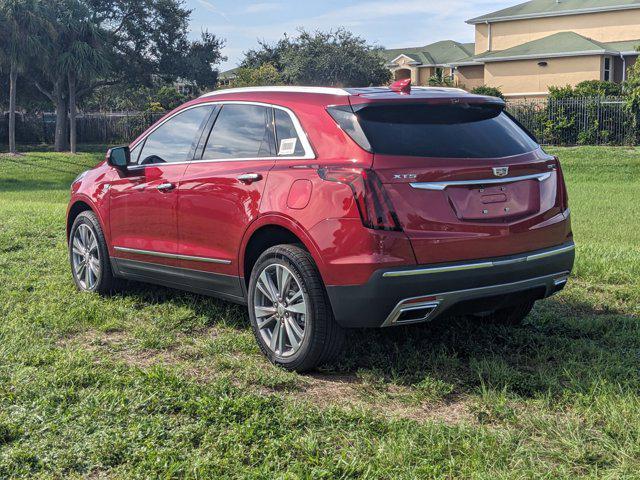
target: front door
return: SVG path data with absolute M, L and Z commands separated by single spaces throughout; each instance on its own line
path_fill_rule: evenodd
M 213 106 L 207 105 L 186 109 L 164 122 L 132 150 L 132 163 L 127 172 L 121 173 L 111 186 L 110 199 L 110 229 L 114 256 L 123 259 L 174 266 L 178 265 L 177 257 L 178 247 L 177 212 L 178 192 L 181 180 L 188 163 L 192 159 L 201 134 L 213 110 Z
M 220 293 L 237 293 L 239 275 L 237 261 L 240 244 L 247 227 L 258 215 L 262 196 L 268 173 L 274 165 L 276 155 L 273 122 L 273 108 L 265 106 L 246 104 L 224 104 L 221 109 L 203 149 L 201 158 L 191 163 L 184 174 L 179 198 L 178 213 L 178 226 L 180 238 L 179 252 L 181 256 L 181 267 L 237 278 Z

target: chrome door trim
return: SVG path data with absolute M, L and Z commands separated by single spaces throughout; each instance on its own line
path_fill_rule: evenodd
M 190 109 L 207 106 L 212 106 L 229 104 L 252 105 L 260 106 L 277 109 L 284 111 L 288 114 L 293 123 L 305 153 L 303 156 L 278 156 L 255 158 L 206 159 L 192 160 L 159 164 L 141 165 L 132 164 L 128 169 L 133 170 L 142 169 L 148 167 L 156 167 L 166 165 L 174 165 L 201 162 L 241 161 L 254 160 L 264 161 L 285 160 L 311 160 L 316 159 L 316 155 L 306 133 L 297 117 L 293 111 L 286 107 L 263 102 L 225 100 L 214 101 L 199 103 L 180 110 L 163 119 L 130 145 L 130 150 L 132 150 L 147 139 L 150 135 L 167 122 L 176 116 Z
M 401 271 L 392 271 L 383 273 L 383 278 L 388 278 L 413 276 L 462 271 L 488 268 L 526 262 L 535 261 L 575 250 L 575 244 L 572 244 L 544 252 L 522 256 L 511 259 L 489 261 L 474 263 L 437 267 L 423 268 Z
M 154 251 L 135 249 L 131 248 L 114 246 L 114 250 L 125 253 L 130 253 L 151 256 L 163 258 L 185 260 L 199 262 L 221 264 L 228 265 L 232 264 L 231 260 L 218 259 L 214 258 L 191 256 Z
M 427 190 L 442 191 L 449 187 L 454 186 L 480 185 L 503 184 L 529 180 L 536 180 L 542 182 L 550 178 L 553 172 L 547 172 L 543 173 L 507 178 L 496 178 L 476 180 L 450 181 L 417 183 L 411 183 L 410 186 L 416 189 Z

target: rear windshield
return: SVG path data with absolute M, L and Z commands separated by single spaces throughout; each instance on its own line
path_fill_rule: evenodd
M 513 156 L 537 150 L 538 144 L 506 114 L 502 110 L 501 106 L 460 104 L 456 105 L 423 105 L 373 106 L 362 109 L 357 114 L 361 126 L 371 146 L 371 150 L 376 153 L 394 155 L 447 158 L 487 158 Z

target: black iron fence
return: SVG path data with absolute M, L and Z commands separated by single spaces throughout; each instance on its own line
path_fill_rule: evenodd
M 625 107 L 625 99 L 618 97 L 589 97 L 581 98 L 523 100 L 508 101 L 508 111 L 537 137 L 540 143 L 548 145 L 636 145 L 638 141 L 638 133 L 635 126 L 634 114 Z
M 638 145 L 639 136 L 633 114 L 625 108 L 625 98 L 590 97 L 585 98 L 551 99 L 533 99 L 508 101 L 508 111 L 535 135 L 543 145 Z M 78 133 L 78 142 L 88 144 L 124 144 L 130 142 L 165 114 L 161 113 L 140 112 L 126 112 L 122 113 L 91 113 L 79 115 L 77 119 Z M 17 120 L 17 143 L 22 144 L 50 144 L 54 143 L 55 125 L 55 113 L 41 113 L 39 114 L 19 114 Z M 8 115 L 0 115 L 0 145 L 7 145 Z
M 77 133 L 78 143 L 91 144 L 125 144 L 130 142 L 152 125 L 165 114 L 161 112 L 124 112 L 120 113 L 90 113 L 77 115 Z M 17 144 L 54 144 L 56 116 L 54 113 L 39 113 L 37 114 L 18 114 L 16 121 L 16 134 Z M 0 145 L 6 145 L 8 134 L 8 115 L 4 114 L 0 119 Z

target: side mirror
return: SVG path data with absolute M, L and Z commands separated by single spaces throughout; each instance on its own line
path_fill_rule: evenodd
M 115 147 L 110 149 L 107 154 L 107 163 L 111 166 L 120 170 L 126 170 L 130 162 L 130 150 L 128 146 L 122 147 Z

